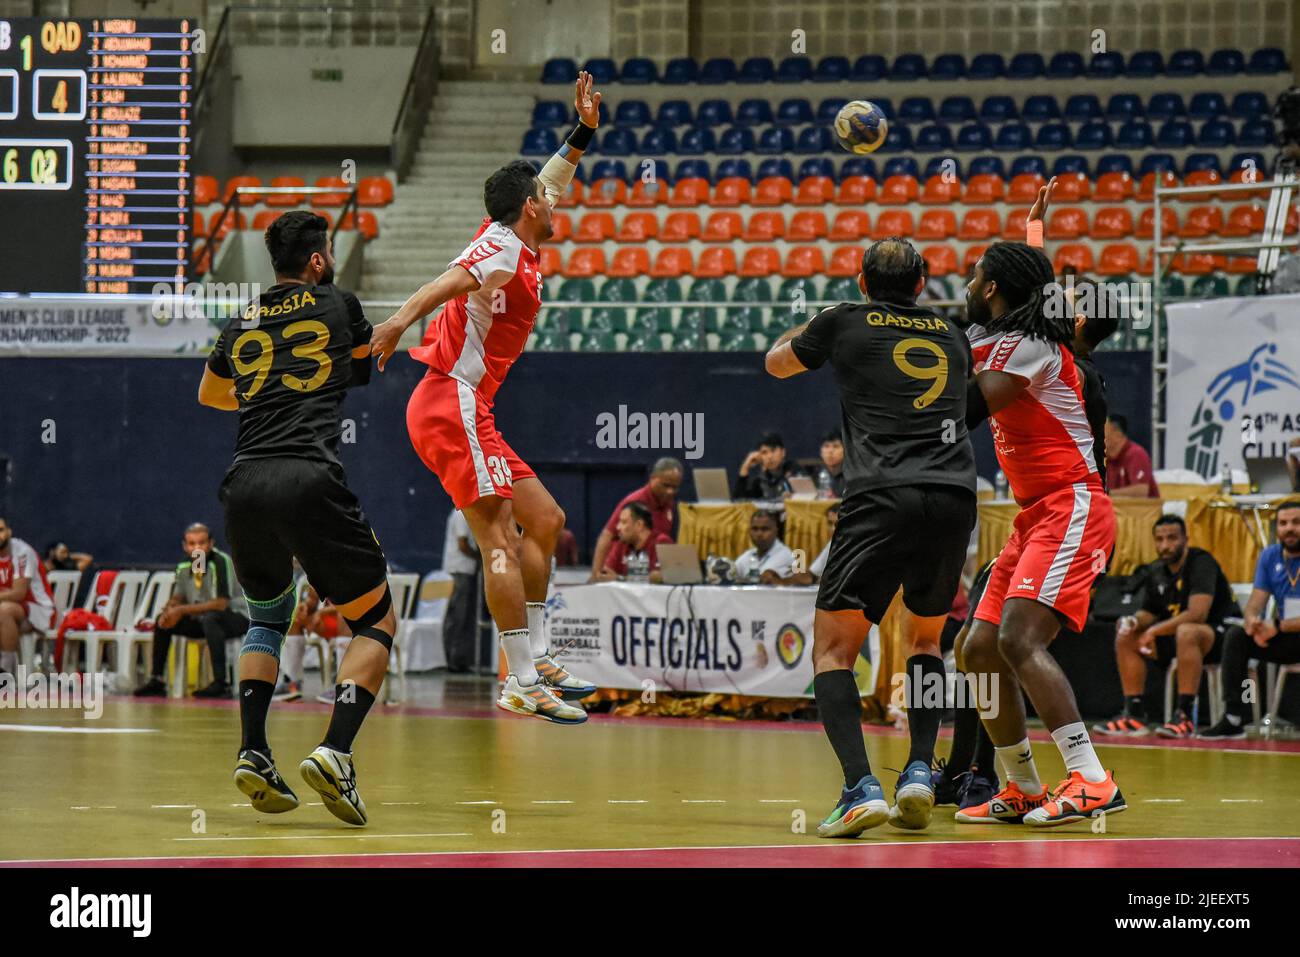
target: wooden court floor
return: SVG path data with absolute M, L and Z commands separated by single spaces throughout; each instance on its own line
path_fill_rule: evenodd
M 305 804 L 287 815 L 255 814 L 229 780 L 239 739 L 236 703 L 148 702 L 112 697 L 97 721 L 74 711 L 0 710 L 0 863 L 82 862 L 108 864 L 509 866 L 514 865 L 781 865 L 1300 866 L 1300 741 L 1100 746 L 1103 760 L 1114 769 L 1131 809 L 1108 819 L 1103 834 L 1082 823 L 1044 832 L 1017 827 L 957 825 L 949 808 L 938 808 L 931 829 L 919 835 L 882 826 L 851 842 L 817 839 L 814 828 L 838 797 L 838 769 L 818 725 L 595 717 L 582 727 L 560 727 L 483 708 L 376 708 L 356 744 L 359 783 L 372 820 L 366 829 L 350 828 L 329 815 L 298 776 L 297 764 L 322 737 L 329 708 L 311 702 L 274 706 L 269 728 L 277 762 Z M 906 755 L 906 738 L 888 729 L 869 733 L 869 754 L 889 793 Z M 1055 782 L 1061 763 L 1048 737 L 1035 743 L 1041 772 Z

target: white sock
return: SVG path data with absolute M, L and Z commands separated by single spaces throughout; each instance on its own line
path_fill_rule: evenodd
M 1016 745 L 1004 747 L 995 747 L 995 753 L 1000 761 L 1007 780 L 1016 783 L 1025 795 L 1036 795 L 1042 792 L 1043 788 L 1035 765 L 1029 740 L 1026 738 Z
M 281 661 L 282 671 L 289 681 L 296 683 L 301 683 L 303 675 L 303 665 L 306 643 L 305 635 L 301 634 L 285 636 Z
M 549 644 L 545 632 L 545 604 L 541 602 L 527 602 L 526 607 L 529 636 L 532 657 L 537 658 L 549 654 Z
M 1052 732 L 1053 738 L 1065 762 L 1067 774 L 1077 771 L 1081 773 L 1085 781 L 1092 783 L 1099 783 L 1105 780 L 1107 775 L 1096 754 L 1085 726 L 1081 721 L 1060 727 Z
M 507 631 L 501 631 L 499 635 L 500 644 L 506 657 L 508 671 L 515 675 L 520 684 L 528 686 L 536 684 L 539 679 L 533 663 L 533 657 L 527 628 Z
M 12 674 L 16 674 L 17 660 L 17 653 L 13 651 L 0 652 L 0 672 L 6 672 Z
M 1224 714 L 1229 724 L 1233 727 L 1240 727 L 1243 723 L 1244 718 L 1229 712 Z

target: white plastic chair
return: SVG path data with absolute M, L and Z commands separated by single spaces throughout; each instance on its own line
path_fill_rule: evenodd
M 55 608 L 55 613 L 48 632 L 33 626 L 20 634 L 19 660 L 30 673 L 34 669 L 37 647 L 40 642 L 54 642 L 60 622 L 70 607 L 76 593 L 82 574 L 80 570 L 49 571 L 46 576 Z M 48 673 L 51 656 L 42 655 L 42 669 Z
M 1203 667 L 1208 685 L 1207 691 L 1210 707 L 1210 724 L 1217 723 L 1223 714 L 1221 671 L 1219 665 L 1206 663 Z M 1166 723 L 1172 722 L 1175 697 L 1177 666 L 1176 657 L 1168 667 L 1165 680 L 1164 719 Z
M 160 571 L 152 574 L 141 592 L 134 611 L 123 628 L 120 624 L 114 631 L 98 633 L 101 647 L 112 646 L 114 650 L 114 664 L 120 688 L 132 688 L 136 681 L 137 650 L 142 648 L 148 661 L 153 643 L 152 632 L 138 631 L 135 626 L 138 622 L 145 619 L 155 621 L 169 600 L 174 580 L 174 572 Z
M 1277 673 L 1273 690 L 1269 700 L 1269 711 L 1259 722 L 1260 731 L 1264 737 L 1271 737 L 1275 731 L 1279 730 L 1279 721 L 1278 712 L 1284 691 L 1288 675 L 1293 674 L 1300 674 L 1300 663 L 1280 665 L 1273 665 Z
M 71 652 L 73 643 L 84 644 L 86 657 L 85 673 L 94 674 L 100 670 L 101 658 L 101 640 L 114 632 L 131 630 L 136 620 L 134 616 L 139 606 L 141 595 L 148 583 L 150 576 L 148 571 L 118 571 L 110 588 L 103 614 L 113 628 L 111 632 L 92 631 L 88 630 L 67 632 L 64 637 L 65 647 L 65 658 Z M 87 600 L 89 605 L 93 609 L 95 600 L 93 589 Z
M 386 703 L 397 703 L 407 698 L 407 683 L 403 657 L 403 649 L 405 634 L 409 622 L 413 619 L 420 588 L 420 579 L 418 574 L 412 573 L 391 574 L 388 579 L 394 613 L 397 620 L 393 640 L 393 647 L 390 656 L 390 672 L 395 668 L 400 687 L 399 698 L 392 699 L 392 681 L 385 680 Z

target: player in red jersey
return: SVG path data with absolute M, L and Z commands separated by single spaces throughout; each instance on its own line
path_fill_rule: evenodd
M 981 716 L 995 747 L 1006 785 L 989 802 L 957 812 L 956 820 L 968 823 L 1021 823 L 1046 827 L 1124 810 L 1127 806 L 1112 776 L 1099 762 L 1067 679 L 1047 649 L 1063 625 L 1080 632 L 1086 619 L 1093 581 L 1104 568 L 1115 543 L 1115 518 L 1094 457 L 1094 437 L 1084 410 L 1083 381 L 1070 347 L 1074 334 L 1074 318 L 1046 298 L 1056 276 L 1043 250 L 1025 243 L 998 242 L 985 251 L 967 288 L 968 331 L 977 373 L 967 403 L 987 408 L 999 464 L 1021 509 L 1011 536 L 996 560 L 961 653 L 968 672 L 997 674 L 997 702 Z M 1065 762 L 1067 778 L 1050 793 L 1039 780 L 1028 739 L 1022 687 L 1051 733 Z
M 592 90 L 592 77 L 583 71 L 576 81 L 575 104 L 580 120 L 559 151 L 536 173 L 526 161 L 513 162 L 493 173 L 484 185 L 487 216 L 471 243 L 441 276 L 419 289 L 395 315 L 375 329 L 372 348 L 382 372 L 406 328 L 445 304 L 410 355 L 430 367 L 407 403 L 408 429 L 414 448 L 464 514 L 484 558 L 486 596 L 510 670 L 497 705 L 503 709 L 568 725 L 586 721 L 584 709 L 568 703 L 592 694 L 596 687 L 571 675 L 553 659 L 545 633 L 544 614 L 552 554 L 565 521 L 564 513 L 531 469 L 516 454 L 497 431 L 492 414 L 494 396 L 524 348 L 539 309 L 542 283 L 538 267 L 539 244 L 552 236 L 552 209 L 566 190 L 598 123 L 601 94 Z

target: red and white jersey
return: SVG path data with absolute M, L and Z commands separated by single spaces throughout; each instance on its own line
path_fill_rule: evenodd
M 1070 351 L 1065 347 L 1016 332 L 992 332 L 973 324 L 968 330 L 976 374 L 988 370 L 1004 372 L 1028 380 L 1029 386 L 1009 405 L 989 418 L 997 457 L 1016 501 L 1023 507 L 1053 492 L 1082 483 L 1103 490 L 1093 451 L 1093 435 L 1086 417 L 1082 395 L 1082 380 Z
M 420 346 L 410 350 L 410 355 L 436 371 L 466 384 L 490 404 L 511 366 L 522 352 L 533 327 L 540 305 L 542 278 L 538 270 L 538 258 L 511 229 L 486 217 L 472 243 L 450 265 L 466 268 L 479 283 L 481 288 L 448 303 L 429 325 Z
M 46 577 L 44 566 L 35 550 L 23 540 L 12 538 L 9 544 L 9 555 L 0 555 L 0 591 L 10 590 L 17 579 L 28 579 L 30 584 L 27 598 L 23 605 L 29 608 L 33 605 L 39 605 L 53 610 L 54 606 L 53 598 Z

